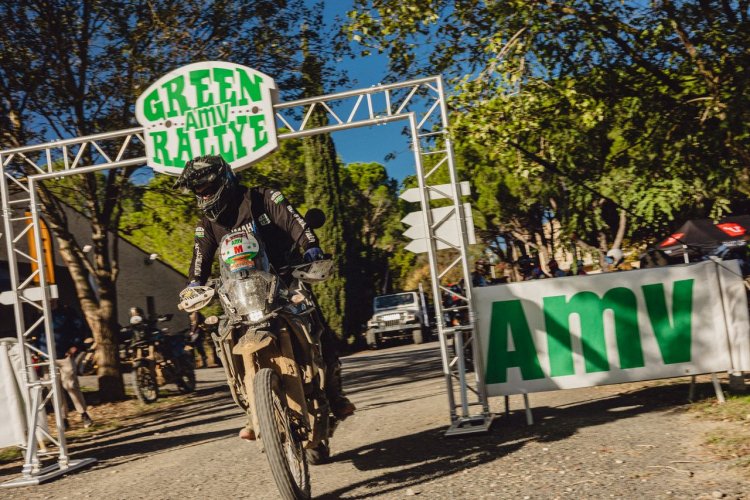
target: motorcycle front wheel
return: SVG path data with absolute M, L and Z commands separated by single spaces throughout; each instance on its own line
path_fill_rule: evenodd
M 259 432 L 275 482 L 282 498 L 286 500 L 309 499 L 311 492 L 309 473 L 304 449 L 293 431 L 285 396 L 281 389 L 279 377 L 272 369 L 264 368 L 257 373 L 253 384 L 259 428 Z
M 133 388 L 136 396 L 139 401 L 145 404 L 149 404 L 155 402 L 158 398 L 158 384 L 151 369 L 147 366 L 137 366 L 133 372 Z

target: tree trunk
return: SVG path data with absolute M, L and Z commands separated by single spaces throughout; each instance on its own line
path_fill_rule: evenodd
M 114 282 L 106 278 L 106 271 L 96 270 L 78 247 L 73 236 L 67 229 L 67 221 L 62 206 L 55 202 L 50 193 L 42 187 L 39 192 L 47 219 L 47 225 L 54 234 L 60 255 L 73 281 L 82 311 L 97 344 L 98 377 L 100 401 L 112 401 L 125 399 L 124 385 L 119 366 L 119 354 L 117 338 L 118 329 L 116 315 L 116 288 Z M 95 277 L 100 289 L 98 299 L 88 279 L 88 275 L 97 273 Z M 94 258 L 101 259 L 100 255 Z
M 616 234 L 612 246 L 613 249 L 621 249 L 623 240 L 626 233 L 627 215 L 625 211 L 621 210 L 619 212 L 619 222 Z
M 99 391 L 100 402 L 107 402 L 121 400 L 125 398 L 124 384 L 120 369 L 118 341 L 117 342 L 118 327 L 116 313 L 116 301 L 110 297 L 106 298 L 100 296 L 100 306 L 98 311 L 99 319 L 99 337 L 95 339 L 97 343 L 97 356 L 98 368 L 97 372 Z M 113 289 L 108 295 L 117 296 Z

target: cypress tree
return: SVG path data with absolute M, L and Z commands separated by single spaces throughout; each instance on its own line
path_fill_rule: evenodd
M 334 144 L 329 134 L 318 134 L 303 139 L 306 178 L 305 203 L 308 208 L 315 207 L 322 209 L 326 213 L 327 219 L 323 227 L 316 230 L 324 252 L 332 254 L 334 261 L 334 275 L 328 280 L 316 286 L 316 293 L 320 307 L 330 326 L 339 338 L 343 339 L 347 330 L 346 317 L 346 246 L 344 238 L 341 198 L 339 194 L 340 188 L 339 167 Z M 303 35 L 303 51 L 302 76 L 304 97 L 314 97 L 324 94 L 323 82 L 323 64 L 318 56 L 312 53 L 309 47 L 309 37 L 314 36 L 309 29 Z M 328 125 L 328 117 L 323 107 L 317 105 L 308 122 L 309 129 Z

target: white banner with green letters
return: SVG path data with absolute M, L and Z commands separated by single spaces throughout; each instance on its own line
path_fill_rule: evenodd
M 634 271 L 538 280 L 473 289 L 477 318 L 477 332 L 486 365 L 485 381 L 489 395 L 503 395 L 592 386 L 734 370 L 750 371 L 750 325 L 744 284 L 736 260 L 716 263 L 708 262 Z

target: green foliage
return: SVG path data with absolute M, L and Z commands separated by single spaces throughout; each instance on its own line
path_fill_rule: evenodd
M 335 275 L 316 286 L 315 290 L 321 310 L 329 325 L 339 338 L 346 338 L 352 329 L 347 317 L 348 311 L 347 303 L 350 296 L 347 289 L 348 268 L 346 242 L 344 238 L 344 216 L 340 194 L 339 164 L 333 142 L 329 134 L 319 134 L 303 138 L 303 153 L 305 169 L 305 202 L 307 207 L 321 208 L 327 214 L 327 220 L 323 227 L 316 231 L 324 251 L 331 254 L 334 261 Z M 311 97 L 323 94 L 323 83 L 322 76 L 326 65 L 315 52 L 318 39 L 312 25 L 310 30 L 305 32 L 303 38 L 303 51 L 305 55 L 302 67 L 304 97 Z M 320 127 L 328 124 L 327 114 L 322 107 L 316 107 L 309 115 L 308 125 L 312 128 Z
M 750 191 L 750 99 L 747 67 L 750 62 L 750 19 L 743 4 L 720 2 L 633 2 L 580 0 L 562 3 L 465 1 L 357 0 L 346 27 L 351 40 L 388 55 L 393 76 L 408 77 L 442 73 L 456 86 L 450 104 L 454 112 L 454 140 L 464 178 L 472 179 L 484 239 L 504 235 L 531 243 L 543 235 L 542 224 L 555 219 L 568 239 L 576 235 L 589 245 L 601 246 L 620 237 L 624 220 L 632 239 L 653 239 L 690 216 L 719 216 L 729 210 L 748 210 L 745 199 Z
M 361 330 L 372 314 L 372 300 L 375 295 L 391 290 L 394 283 L 394 273 L 391 258 L 402 244 L 400 236 L 401 229 L 396 180 L 388 177 L 386 170 L 382 165 L 375 163 L 353 163 L 341 169 L 342 202 L 346 216 L 344 226 L 347 243 L 347 259 L 348 293 L 357 300 L 350 300 L 349 313 L 350 323 L 355 330 Z
M 148 253 L 158 253 L 160 259 L 186 276 L 192 255 L 194 231 L 198 216 L 194 198 L 191 194 L 179 193 L 172 188 L 174 178 L 164 175 L 155 175 L 146 186 L 133 186 L 131 195 L 126 201 L 131 207 L 123 213 L 121 224 L 121 234 L 128 241 Z

